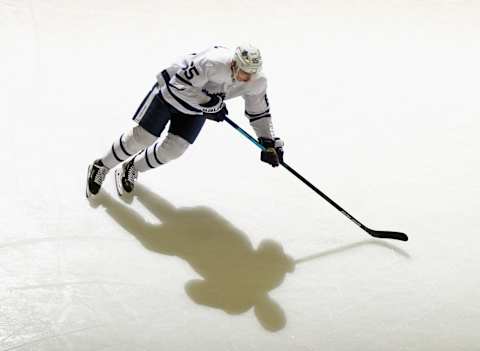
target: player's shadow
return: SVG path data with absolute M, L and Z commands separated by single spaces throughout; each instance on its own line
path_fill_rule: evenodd
M 158 219 L 159 223 L 153 224 L 148 222 L 134 210 L 123 202 L 119 201 L 102 191 L 89 202 L 94 207 L 102 206 L 111 217 L 138 240 L 149 250 L 166 255 L 172 255 L 185 259 L 202 278 L 189 281 L 185 286 L 186 293 L 196 303 L 225 311 L 230 314 L 242 314 L 253 307 L 258 321 L 266 330 L 275 331 L 283 329 L 286 324 L 286 316 L 280 305 L 269 296 L 270 291 L 281 285 L 287 273 L 293 272 L 296 265 L 366 246 L 373 246 L 386 248 L 406 258 L 411 258 L 406 252 L 389 243 L 378 240 L 364 240 L 294 260 L 285 254 L 281 245 L 273 240 L 263 240 L 256 250 L 247 236 L 212 209 L 207 207 L 177 208 L 142 185 L 137 183 L 132 201 L 136 199 Z
M 148 222 L 131 208 L 102 191 L 91 202 L 92 206 L 103 206 L 109 215 L 126 230 L 137 238 L 145 248 L 158 253 L 177 256 L 187 261 L 202 278 L 189 281 L 185 286 L 186 293 L 195 303 L 220 309 L 230 314 L 242 314 L 253 307 L 258 321 L 267 331 L 280 331 L 286 324 L 286 316 L 280 305 L 268 295 L 271 290 L 281 285 L 288 272 L 293 272 L 295 264 L 292 258 L 285 254 L 280 244 L 271 240 L 262 241 L 256 250 L 247 236 L 212 209 L 207 207 L 177 208 L 138 183 L 133 196 L 161 222 L 154 224 Z

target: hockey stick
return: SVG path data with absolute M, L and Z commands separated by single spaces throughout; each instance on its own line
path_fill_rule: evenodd
M 365 231 L 370 235 L 376 238 L 387 239 L 392 239 L 404 241 L 408 241 L 408 237 L 405 233 L 392 231 L 379 231 L 371 229 L 366 226 L 356 219 L 345 210 L 326 195 L 291 167 L 287 164 L 285 162 L 281 162 L 281 165 L 319 195 L 333 206 L 339 211 L 353 222 L 358 226 Z M 263 146 L 254 138 L 229 118 L 225 116 L 225 121 L 229 124 L 258 147 L 263 150 L 266 148 Z

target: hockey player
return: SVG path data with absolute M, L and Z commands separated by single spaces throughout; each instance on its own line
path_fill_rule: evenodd
M 228 113 L 224 100 L 242 96 L 245 102 L 245 113 L 259 141 L 266 149 L 261 152 L 261 160 L 276 168 L 283 160 L 283 143 L 280 138 L 275 138 L 266 91 L 267 85 L 266 77 L 261 73 L 262 61 L 260 50 L 250 45 L 242 45 L 233 50 L 218 45 L 199 53 L 185 56 L 157 75 L 157 82 L 140 105 L 133 118 L 138 125 L 120 136 L 102 158 L 95 160 L 88 168 L 86 195 L 97 194 L 109 170 L 122 163 L 115 172 L 116 187 L 119 195 L 132 192 L 138 173 L 147 171 L 180 157 L 195 140 L 207 119 L 219 122 L 224 120 Z M 157 141 L 169 121 L 168 135 L 162 141 Z

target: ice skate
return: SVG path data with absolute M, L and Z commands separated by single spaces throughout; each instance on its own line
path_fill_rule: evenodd
M 99 191 L 105 178 L 105 177 L 109 170 L 108 168 L 104 166 L 103 162 L 99 159 L 93 162 L 88 168 L 87 174 L 86 197 L 88 198 L 92 195 L 96 195 Z
M 127 193 L 131 193 L 134 188 L 134 183 L 138 176 L 138 172 L 134 166 L 134 159 L 131 160 L 122 164 L 122 166 L 115 171 L 115 179 L 116 187 L 119 197 Z

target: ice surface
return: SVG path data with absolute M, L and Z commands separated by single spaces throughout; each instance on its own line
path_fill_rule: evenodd
M 479 158 L 480 7 L 477 2 L 436 0 L 416 1 L 269 1 L 257 2 L 221 1 L 118 1 L 0 0 L 0 100 L 2 164 L 0 214 L 0 350 L 71 351 L 221 350 L 450 351 L 479 350 L 480 301 Z M 115 195 L 112 177 L 107 178 L 104 193 L 90 203 L 84 197 L 87 164 L 104 152 L 118 135 L 132 125 L 130 118 L 160 70 L 175 57 L 216 44 L 231 46 L 250 40 L 262 49 L 269 83 L 269 97 L 277 133 L 285 140 L 287 162 L 370 228 L 405 231 L 410 237 L 409 243 L 373 240 L 285 170 L 273 169 L 259 162 L 258 149 L 226 124 L 208 123 L 194 146 L 179 161 L 142 175 L 136 197 L 122 201 Z M 232 118 L 250 132 L 240 100 L 229 103 Z

